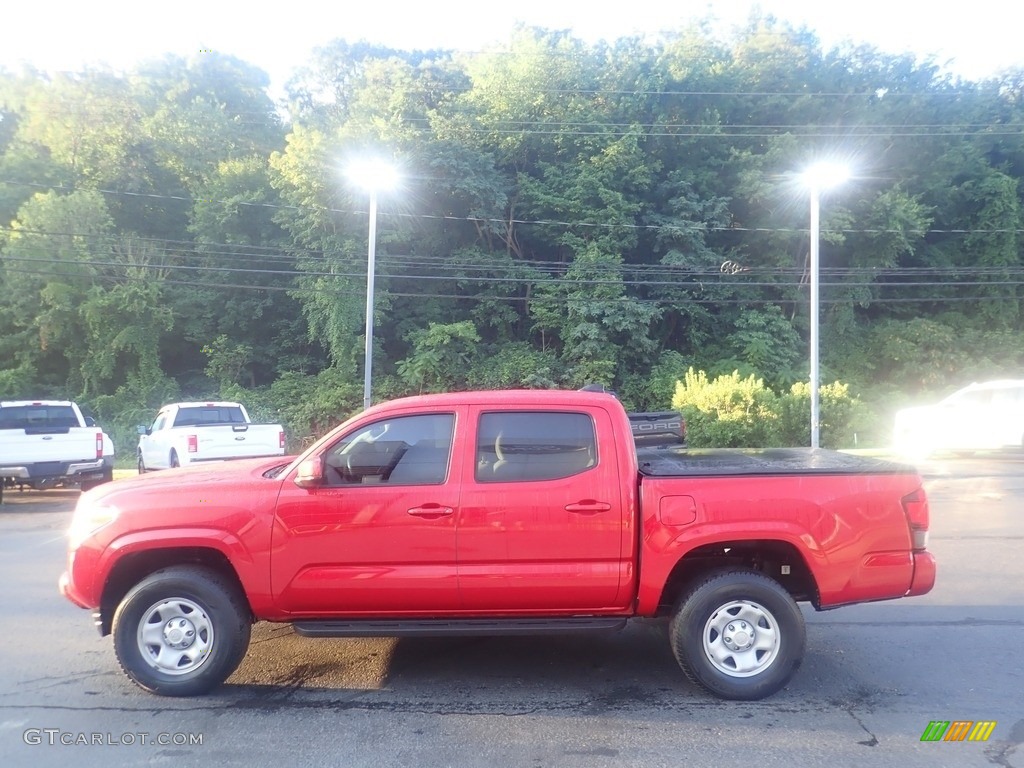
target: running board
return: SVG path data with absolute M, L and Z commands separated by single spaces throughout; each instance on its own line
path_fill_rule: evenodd
M 490 619 L 371 620 L 359 621 L 331 620 L 304 621 L 294 622 L 292 626 L 297 634 L 308 637 L 397 637 L 553 635 L 620 630 L 626 625 L 626 619 L 619 617 L 588 617 L 584 618 L 524 618 Z

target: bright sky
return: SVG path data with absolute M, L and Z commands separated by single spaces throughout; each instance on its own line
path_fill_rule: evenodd
M 293 68 L 305 63 L 312 48 L 337 38 L 370 40 L 403 49 L 445 47 L 474 50 L 505 40 L 516 21 L 554 29 L 568 28 L 587 41 L 676 28 L 710 13 L 727 23 L 744 21 L 752 6 L 798 25 L 807 24 L 828 48 L 845 39 L 869 43 L 888 53 L 912 52 L 921 57 L 930 56 L 954 73 L 972 79 L 983 78 L 1010 66 L 1024 66 L 1024 47 L 1019 40 L 1024 24 L 1024 4 L 1016 0 L 972 0 L 955 3 L 938 0 L 705 0 L 648 0 L 629 2 L 610 0 L 437 0 L 377 0 L 287 0 L 272 3 L 255 0 L 173 0 L 153 4 L 130 0 L 52 0 L 46 3 L 8 2 L 0 17 L 4 32 L 0 52 L 0 66 L 10 69 L 25 61 L 44 70 L 77 70 L 88 64 L 106 63 L 119 70 L 168 52 L 190 56 L 202 50 L 215 50 L 240 57 L 270 73 L 277 91 Z

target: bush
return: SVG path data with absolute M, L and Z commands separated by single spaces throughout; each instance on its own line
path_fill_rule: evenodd
M 689 444 L 694 447 L 761 447 L 775 444 L 774 437 L 777 433 L 777 396 L 765 387 L 763 380 L 752 376 L 742 379 L 737 371 L 710 381 L 704 371 L 696 372 L 690 367 L 683 382 L 677 382 L 672 404 L 675 409 L 679 410 L 687 421 Z
M 788 393 L 779 396 L 764 385 L 764 381 L 751 375 L 742 379 L 738 371 L 710 380 L 705 372 L 690 368 L 682 382 L 677 382 L 672 405 L 686 418 L 688 429 L 688 442 L 691 447 L 752 447 L 806 446 L 810 444 L 810 387 L 806 382 L 793 385 Z M 861 410 L 860 402 L 851 396 L 847 384 L 837 382 L 819 388 L 821 426 L 820 435 L 821 445 L 832 448 L 850 446 L 853 441 L 853 426 Z
M 819 433 L 820 444 L 825 447 L 848 447 L 856 444 L 855 425 L 864 418 L 864 408 L 859 400 L 849 395 L 849 386 L 839 381 L 819 387 Z M 789 392 L 779 398 L 779 439 L 783 445 L 810 445 L 810 386 L 808 382 L 800 382 L 792 386 Z
M 324 434 L 360 410 L 362 406 L 362 382 L 353 380 L 338 368 L 328 368 L 314 376 L 291 372 L 284 374 L 268 388 L 246 389 L 237 385 L 229 385 L 221 390 L 221 397 L 227 400 L 238 401 L 244 404 L 254 422 L 280 423 L 285 429 L 288 453 L 299 453 Z
M 469 389 L 542 388 L 555 388 L 565 381 L 566 375 L 565 366 L 554 353 L 535 349 L 525 342 L 517 342 L 490 348 L 473 362 L 466 376 L 466 383 Z

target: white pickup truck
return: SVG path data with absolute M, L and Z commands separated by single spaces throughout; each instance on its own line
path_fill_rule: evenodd
M 252 424 L 244 406 L 236 402 L 184 402 L 164 405 L 151 426 L 139 425 L 138 468 L 140 474 L 153 470 L 182 467 L 198 463 L 284 455 L 285 449 L 285 434 L 282 426 L 275 424 Z
M 25 486 L 40 490 L 57 486 L 79 485 L 83 490 L 113 480 L 114 448 L 109 437 L 72 401 L 40 400 L 36 401 L 0 401 L 0 500 L 4 487 Z

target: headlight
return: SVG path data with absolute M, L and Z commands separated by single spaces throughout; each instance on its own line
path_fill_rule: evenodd
M 119 511 L 116 507 L 104 503 L 93 504 L 80 502 L 75 510 L 68 533 L 69 541 L 69 548 L 73 550 L 78 548 L 83 541 L 105 526 L 111 523 L 118 517 Z

